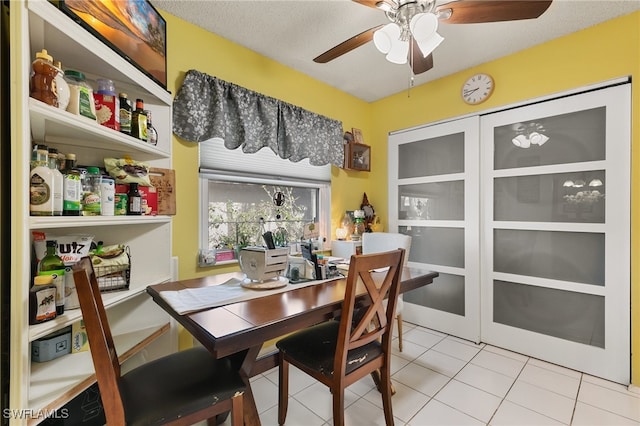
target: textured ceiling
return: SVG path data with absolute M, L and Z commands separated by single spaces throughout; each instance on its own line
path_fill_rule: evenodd
M 411 75 L 409 66 L 389 63 L 371 42 L 325 64 L 316 64 L 312 59 L 337 44 L 371 27 L 389 22 L 383 12 L 346 0 L 263 0 L 259 1 L 239 0 L 232 1 L 216 0 L 151 0 L 155 6 L 205 29 L 366 101 L 373 101 L 405 90 L 409 87 Z M 434 68 L 413 78 L 413 84 L 418 85 L 495 59 L 558 37 L 640 9 L 640 0 L 554 0 L 548 10 L 539 18 L 525 21 L 471 24 L 441 24 L 438 31 L 446 40 L 433 52 Z M 436 4 L 448 3 L 443 0 Z

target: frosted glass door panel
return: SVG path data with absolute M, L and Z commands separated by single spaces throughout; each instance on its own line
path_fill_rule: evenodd
M 496 170 L 502 169 L 561 164 L 605 160 L 606 107 L 599 107 L 580 111 L 556 115 L 530 116 L 524 121 L 518 121 L 495 127 L 493 132 L 495 141 L 494 162 Z M 518 129 L 535 130 L 549 138 L 543 146 L 531 145 L 526 149 L 515 149 L 513 140 L 518 134 Z
M 604 348 L 605 335 L 604 297 L 590 294 L 577 294 L 573 292 L 500 281 L 494 281 L 494 305 L 493 320 L 498 323 L 579 343 Z
M 401 145 L 398 150 L 399 162 L 403 166 L 398 169 L 398 178 L 404 178 L 421 177 L 456 173 L 464 171 L 464 133 L 461 132 L 456 134 L 446 135 Z
M 630 383 L 631 320 L 630 316 L 631 270 L 631 166 L 631 84 L 621 84 L 606 88 L 544 101 L 483 116 L 481 120 L 481 175 L 483 226 L 481 245 L 483 270 L 481 281 L 481 335 L 484 342 L 623 384 Z
M 431 284 L 409 292 L 404 293 L 403 300 L 417 305 L 461 316 L 465 316 L 465 282 L 463 276 L 441 273 Z
M 464 268 L 464 229 L 459 228 L 411 227 L 404 227 L 399 227 L 400 233 L 412 236 L 411 250 L 409 256 L 409 261 L 463 268 Z
M 398 186 L 398 219 L 404 219 L 435 220 L 460 220 L 464 219 L 464 180 L 443 182 L 402 185 Z
M 500 221 L 570 222 L 591 223 L 605 223 L 605 209 L 606 183 L 604 170 L 577 172 L 519 176 L 498 178 L 494 179 L 494 219 Z
M 605 234 L 592 233 L 513 230 L 495 229 L 494 234 L 494 271 L 499 272 L 603 286 L 605 278 Z

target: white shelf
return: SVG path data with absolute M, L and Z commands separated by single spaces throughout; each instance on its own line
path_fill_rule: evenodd
M 95 380 L 95 374 L 90 352 L 86 351 L 73 354 L 69 354 L 48 362 L 38 363 L 33 362 L 31 369 L 31 383 L 29 395 L 29 407 L 41 407 L 50 406 L 54 400 L 54 406 L 63 404 L 66 399 L 71 398 L 92 384 Z M 140 343 L 151 337 L 155 338 L 164 333 L 170 328 L 168 322 L 154 326 L 132 331 L 122 334 L 113 336 L 117 351 L 121 362 L 133 356 L 139 349 Z M 55 404 L 56 400 L 60 404 Z
M 164 215 L 148 216 L 132 216 L 124 215 L 122 216 L 33 216 L 29 218 L 29 223 L 30 229 L 48 229 L 102 226 L 142 225 L 147 224 L 165 224 L 171 222 L 172 217 Z

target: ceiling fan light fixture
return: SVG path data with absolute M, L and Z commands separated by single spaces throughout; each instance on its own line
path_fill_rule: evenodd
M 392 41 L 391 48 L 386 57 L 387 61 L 397 64 L 406 64 L 409 50 L 409 42 L 397 39 Z
M 438 20 L 436 16 L 432 13 L 416 13 L 411 19 L 409 25 L 410 31 L 414 38 L 418 41 L 427 40 L 435 34 L 438 28 Z
M 512 139 L 512 143 L 516 146 L 522 148 L 529 148 L 529 147 L 531 143 L 529 139 L 524 134 L 520 134 L 518 135 Z
M 374 33 L 373 37 L 374 45 L 380 52 L 384 54 L 388 54 L 391 50 L 393 46 L 394 41 L 398 40 L 401 32 L 399 27 L 394 23 L 389 23 L 378 30 Z

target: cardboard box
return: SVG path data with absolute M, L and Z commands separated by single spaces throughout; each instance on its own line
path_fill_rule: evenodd
M 66 327 L 50 335 L 34 341 L 31 344 L 31 359 L 35 362 L 45 362 L 55 359 L 71 352 L 71 327 Z
M 142 209 L 144 215 L 158 215 L 158 196 L 156 188 L 151 186 L 138 186 L 142 199 Z M 129 190 L 129 184 L 116 184 L 115 189 L 116 194 L 128 194 Z
M 76 353 L 86 351 L 89 349 L 88 337 L 83 319 L 72 324 L 71 336 L 71 340 L 72 344 L 71 349 L 72 353 Z
M 99 124 L 113 129 L 118 131 L 120 130 L 119 111 L 119 98 L 116 96 L 105 94 L 98 94 L 94 93 L 94 97 L 97 120 Z

